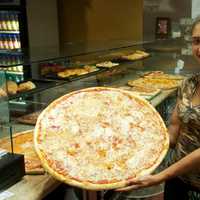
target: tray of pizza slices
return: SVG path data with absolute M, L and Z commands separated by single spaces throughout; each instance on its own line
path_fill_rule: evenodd
M 71 64 L 70 66 L 64 68 L 63 70 L 56 73 L 48 73 L 44 75 L 45 78 L 58 80 L 62 80 L 71 81 L 75 80 L 92 75 L 94 75 L 101 71 L 106 70 L 102 68 L 102 69 L 95 67 L 97 66 L 91 65 L 83 65 L 83 66 L 79 64 L 78 66 L 77 64 L 75 65 Z
M 147 87 L 151 88 L 164 90 L 175 89 L 179 87 L 184 79 L 185 79 L 185 76 L 173 74 L 167 74 L 161 71 L 153 71 L 151 72 L 147 72 L 143 74 L 141 74 L 141 77 L 136 79 L 130 80 L 128 81 L 128 85 L 132 87 Z
M 169 148 L 169 138 L 166 126 L 156 109 L 147 101 L 143 98 L 128 91 L 117 88 L 101 87 L 92 87 L 69 93 L 59 98 L 50 104 L 40 115 L 35 126 L 34 137 L 34 144 L 36 152 L 41 161 L 42 165 L 47 172 L 58 180 L 70 185 L 85 189 L 94 190 L 105 190 L 114 189 L 126 186 L 129 181 L 151 173 L 157 168 L 164 158 Z
M 27 130 L 29 131 L 25 131 L 13 134 L 12 138 L 13 144 L 13 152 L 16 153 L 20 154 L 24 154 L 25 160 L 25 170 L 26 174 L 38 175 L 42 174 L 46 173 L 45 172 L 41 164 L 41 162 L 36 153 L 34 148 L 33 139 L 33 130 Z M 0 147 L 8 152 L 12 152 L 11 148 L 10 137 L 8 138 L 5 137 L 0 139 Z

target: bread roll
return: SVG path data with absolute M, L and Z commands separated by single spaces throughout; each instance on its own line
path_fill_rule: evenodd
M 0 97 L 4 97 L 8 95 L 7 94 L 5 90 L 1 88 L 0 89 Z
M 8 94 L 9 94 L 13 95 L 17 93 L 18 89 L 18 86 L 16 82 L 12 81 L 7 81 L 7 86 Z
M 36 88 L 36 86 L 33 82 L 29 81 L 22 83 L 19 84 L 18 89 L 19 92 L 31 90 L 35 88 Z

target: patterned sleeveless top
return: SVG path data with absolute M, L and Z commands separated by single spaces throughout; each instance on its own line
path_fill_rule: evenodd
M 200 148 L 200 105 L 194 106 L 192 105 L 191 101 L 197 87 L 200 82 L 200 73 L 197 74 L 185 80 L 182 85 L 178 92 L 179 103 L 177 109 L 178 115 L 180 119 L 181 122 L 180 133 L 175 150 L 175 151 L 172 158 L 173 162 L 175 162 L 197 149 Z M 194 186 L 200 189 L 200 168 L 199 170 L 182 175 L 178 178 L 180 178 L 185 182 Z

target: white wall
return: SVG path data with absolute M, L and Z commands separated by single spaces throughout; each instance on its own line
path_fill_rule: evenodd
M 200 15 L 200 0 L 192 0 L 192 18 L 195 18 Z

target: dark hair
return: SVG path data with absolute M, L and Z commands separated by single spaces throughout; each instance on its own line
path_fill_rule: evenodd
M 196 25 L 200 24 L 200 15 L 196 17 L 193 22 L 191 29 L 191 33 L 193 33 L 194 29 L 195 29 Z

